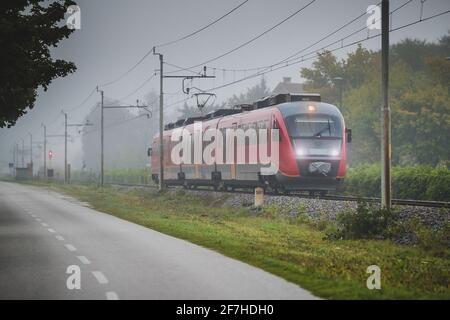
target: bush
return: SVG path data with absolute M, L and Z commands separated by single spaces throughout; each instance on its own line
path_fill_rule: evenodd
M 380 208 L 374 205 L 361 202 L 359 202 L 356 211 L 346 211 L 338 214 L 335 228 L 332 228 L 327 231 L 327 237 L 331 239 L 383 239 L 388 237 L 392 225 L 395 225 L 398 219 L 398 215 L 397 211 Z
M 420 166 L 398 167 L 392 167 L 392 188 L 394 198 L 405 199 L 445 201 L 450 201 L 450 170 L 445 167 L 439 167 L 435 168 L 430 166 L 420 165 Z M 349 169 L 343 185 L 339 191 L 358 196 L 373 197 L 380 197 L 381 172 L 379 165 L 363 165 Z

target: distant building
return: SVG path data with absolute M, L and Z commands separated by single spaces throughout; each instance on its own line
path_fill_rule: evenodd
M 273 89 L 272 94 L 294 93 L 304 93 L 303 83 L 296 83 L 292 82 L 290 77 L 284 77 L 282 82 L 281 82 Z

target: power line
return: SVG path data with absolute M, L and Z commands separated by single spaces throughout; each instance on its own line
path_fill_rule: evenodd
M 148 116 L 148 114 L 140 114 L 140 115 L 130 118 L 123 120 L 117 121 L 108 125 L 107 124 L 104 128 L 106 129 L 120 125 L 133 120 L 146 116 Z M 85 131 L 80 134 L 80 136 L 83 135 L 98 131 L 100 130 L 100 128 L 96 128 L 91 130 Z
M 297 60 L 301 59 L 301 61 L 306 60 L 310 60 L 311 58 L 304 59 L 308 56 L 314 54 L 314 55 L 321 51 L 322 51 L 340 42 L 343 47 L 343 41 L 366 29 L 366 26 L 365 26 L 351 33 L 346 36 L 341 38 L 318 49 L 309 52 L 305 54 L 299 58 L 291 59 L 285 59 L 271 65 L 266 66 L 252 69 L 248 69 L 248 71 L 253 70 L 253 71 L 257 70 L 258 72 L 250 77 L 263 75 L 269 72 L 264 72 L 268 69 L 272 70 L 274 67 L 281 65 L 289 66 L 294 63 L 290 63 L 294 61 L 300 62 Z M 390 15 L 391 14 L 397 11 L 402 8 L 413 0 L 409 0 L 404 3 L 395 9 L 391 11 Z M 311 45 L 297 52 L 302 52 L 314 45 Z M 327 36 L 318 41 L 314 44 L 316 44 L 327 38 Z M 328 35 L 335 34 L 335 31 L 333 31 Z M 368 36 L 367 40 L 373 38 Z M 362 15 L 352 20 L 354 21 Z M 274 71 L 280 69 L 278 68 L 273 70 Z M 421 21 L 419 19 L 416 23 Z M 344 26 L 349 24 L 347 22 Z M 292 57 L 296 55 L 296 54 L 290 56 Z M 342 27 L 338 28 L 342 30 Z M 248 78 L 248 77 L 244 77 L 244 79 Z M 236 81 L 240 83 L 240 80 Z
M 217 60 L 230 54 L 240 49 L 257 40 L 268 33 L 275 29 L 295 16 L 300 13 L 305 9 L 315 2 L 317 0 L 311 0 L 311 1 L 285 18 L 268 29 L 261 33 L 256 36 L 255 36 L 238 46 L 226 52 L 215 57 L 198 64 L 190 67 L 184 68 L 185 69 L 193 69 L 204 65 Z M 173 71 L 175 72 L 170 72 L 172 73 L 177 72 L 179 71 Z
M 96 90 L 95 86 L 93 89 L 88 95 L 81 103 L 74 107 L 69 109 L 68 112 L 71 112 L 77 109 L 85 104 L 91 97 L 96 91 Z
M 368 13 L 365 11 L 359 15 L 346 23 L 340 27 L 329 33 L 328 34 L 312 44 L 298 51 L 284 59 L 274 64 L 250 68 L 242 69 L 234 69 L 219 67 L 209 67 L 221 71 L 237 71 L 242 72 L 259 71 L 263 69 L 269 68 L 289 60 L 303 52 L 308 49 L 314 46 L 342 30 L 356 21 Z M 378 6 L 381 2 L 376 5 Z M 407 1 L 410 2 L 414 0 Z
M 302 57 L 277 67 L 278 68 L 272 68 L 269 70 L 258 72 L 253 74 L 225 84 L 204 90 L 208 92 L 221 89 L 237 83 L 257 77 L 281 69 L 288 67 L 295 64 L 314 59 L 315 55 L 305 58 L 304 56 Z M 407 24 L 391 29 L 390 32 L 394 32 L 416 24 L 424 22 L 438 17 L 446 14 L 450 13 L 450 9 L 431 16 L 417 20 Z M 334 52 L 372 39 L 380 36 L 381 34 L 380 33 L 352 42 L 327 51 L 329 52 Z M 193 98 L 188 96 L 187 98 L 180 100 L 166 106 L 166 108 L 185 102 Z M 325 47 L 309 53 L 305 55 L 310 55 L 314 53 L 319 54 Z M 332 43 L 326 47 L 333 45 L 334 44 L 341 41 L 339 40 Z M 348 38 L 349 36 L 343 37 Z
M 366 15 L 368 13 L 365 11 L 359 15 L 333 31 L 329 33 L 317 41 L 310 45 L 298 51 L 284 59 L 279 61 L 276 63 L 269 65 L 262 66 L 250 68 L 235 69 L 213 66 L 208 67 L 216 70 L 226 72 L 224 71 L 233 72 L 244 72 L 259 71 L 276 66 L 283 63 L 287 61 L 292 61 L 294 57 L 298 56 L 299 54 L 316 45 L 328 38 L 334 35 L 345 28 Z M 414 0 L 409 0 L 404 3 L 395 9 L 390 12 L 391 15 L 413 1 Z M 358 30 L 346 37 L 339 40 L 338 41 L 344 40 L 361 31 L 366 29 L 366 25 L 364 27 Z M 380 2 L 376 5 L 378 6 L 382 3 Z M 335 44 L 336 42 L 332 43 Z
M 119 81 L 125 77 L 139 66 L 152 52 L 154 47 L 158 47 L 167 46 L 174 43 L 184 40 L 208 28 L 214 24 L 218 22 L 238 9 L 250 0 L 245 0 L 240 4 L 224 15 L 214 21 L 203 27 L 187 35 L 175 40 L 165 43 L 160 44 L 152 47 L 152 49 L 148 50 L 141 59 L 137 61 L 134 65 L 121 75 L 118 77 L 112 80 L 102 84 L 98 87 L 105 87 L 113 84 Z
M 156 73 L 153 74 L 153 75 L 148 78 L 138 87 L 130 93 L 123 97 L 118 100 L 122 101 L 125 100 L 131 96 L 133 95 L 140 90 L 156 76 Z
M 235 11 L 237 10 L 249 1 L 250 0 L 245 0 L 237 6 L 235 7 L 231 10 L 217 19 L 213 21 L 205 26 L 197 30 L 186 35 L 175 40 L 160 44 L 156 45 L 155 47 L 159 48 L 171 45 L 181 41 L 189 38 L 197 34 L 215 24 L 226 17 L 231 14 Z
M 201 72 L 197 72 L 192 70 L 191 69 L 182 67 L 168 62 L 164 61 L 164 64 L 171 66 L 178 69 L 178 71 L 187 71 L 193 73 L 197 75 L 201 75 Z M 169 73 L 169 72 L 165 72 L 167 73 L 165 74 Z M 173 73 L 174 72 L 170 72 L 171 73 Z
M 243 69 L 245 70 L 259 70 L 253 74 L 225 84 L 208 89 L 206 91 L 218 90 L 225 87 L 275 71 L 305 61 L 313 59 L 315 56 L 307 57 L 312 54 L 316 54 L 325 49 L 348 38 L 365 29 L 365 27 L 352 33 L 317 50 L 304 54 L 301 58 L 291 59 L 283 59 L 284 64 L 280 66 L 281 62 L 268 66 L 265 69 L 271 68 L 269 70 L 258 71 L 265 68 L 265 67 L 249 69 Z M 449 13 L 449 10 L 425 18 L 423 18 L 390 30 L 392 32 L 426 21 L 430 20 Z M 380 34 L 376 34 L 360 40 L 329 50 L 331 52 L 352 46 L 380 36 Z M 336 30 L 330 33 L 312 45 L 306 48 L 306 49 L 313 46 L 341 30 L 361 17 L 363 15 L 360 15 Z M 120 100 L 127 98 L 138 91 L 156 75 L 152 75 L 139 87 L 128 96 L 121 99 Z M 78 108 L 89 100 L 89 99 L 95 91 L 95 88 L 79 105 L 69 110 L 72 111 Z M 165 106 L 166 108 L 190 100 L 192 97 L 188 97 Z M 411 2 L 413 0 L 409 0 L 389 13 L 392 14 Z M 56 118 L 47 125 L 50 126 L 58 120 L 61 114 L 58 114 Z M 169 65 L 179 68 L 177 65 L 166 63 Z M 307 5 L 310 5 L 313 1 L 312 1 Z M 189 68 L 183 68 L 187 70 Z M 295 54 L 290 56 L 295 56 Z M 277 68 L 272 68 L 278 66 Z M 214 68 L 219 70 L 219 68 Z

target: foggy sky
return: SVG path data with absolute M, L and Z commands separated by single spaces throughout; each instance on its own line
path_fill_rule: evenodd
M 35 141 L 43 141 L 41 123 L 52 124 L 47 127 L 48 134 L 63 134 L 63 116 L 58 116 L 62 109 L 68 111 L 81 103 L 96 85 L 115 79 L 137 62 L 153 45 L 179 38 L 207 24 L 239 4 L 243 0 L 151 0 L 78 0 L 81 10 L 81 30 L 77 30 L 53 51 L 53 57 L 73 61 L 77 67 L 77 72 L 64 78 L 55 80 L 46 92 L 40 91 L 34 109 L 30 111 L 11 129 L 0 129 L 0 171 L 4 171 L 8 162 L 12 162 L 12 146 L 24 137 L 26 148 L 29 144 L 29 132 L 33 133 Z M 233 69 L 258 67 L 276 62 L 305 47 L 364 12 L 368 6 L 378 2 L 371 0 L 318 0 L 301 13 L 271 32 L 244 48 L 208 65 L 212 67 Z M 186 67 L 192 66 L 214 57 L 239 45 L 272 26 L 306 4 L 310 0 L 250 0 L 247 4 L 215 25 L 187 40 L 159 49 L 167 62 Z M 118 99 L 133 91 L 159 67 L 157 58 L 151 54 L 138 68 L 120 81 L 104 88 L 105 96 Z M 448 14 L 390 34 L 391 44 L 407 37 L 430 41 L 434 41 L 446 34 L 450 27 Z M 414 0 L 393 15 L 392 27 L 396 27 L 418 19 L 421 0 Z M 299 71 L 301 67 L 310 66 L 310 61 L 264 75 L 271 89 L 285 76 L 292 76 L 292 81 L 301 82 Z M 195 81 L 195 86 L 206 89 L 250 74 L 216 71 L 216 79 Z M 233 94 L 238 94 L 260 81 L 260 76 L 217 91 L 217 102 L 223 101 Z M 80 122 L 101 97 L 96 92 L 84 105 L 69 113 L 69 123 Z M 181 80 L 165 79 L 166 104 L 186 98 L 183 94 L 169 95 L 181 91 Z M 424 17 L 450 9 L 450 0 L 428 0 L 424 5 Z M 363 17 L 337 34 L 309 50 L 317 49 L 364 26 L 367 18 Z M 142 89 L 124 102 L 130 104 L 145 97 L 150 90 L 159 91 L 159 81 L 156 77 Z M 81 139 L 77 138 L 69 144 L 69 162 L 79 157 Z M 59 156 L 53 161 L 62 162 L 63 140 L 51 139 L 50 146 Z M 380 37 L 363 43 L 363 47 L 375 50 L 380 50 Z M 391 10 L 407 1 L 391 0 Z M 346 41 L 358 40 L 368 34 L 364 31 Z M 355 47 L 335 52 L 340 58 Z M 173 106 L 166 112 L 174 112 L 178 106 Z M 169 72 L 174 69 L 167 66 Z

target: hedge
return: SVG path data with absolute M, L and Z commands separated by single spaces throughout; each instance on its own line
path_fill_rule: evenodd
M 445 201 L 450 201 L 450 170 L 445 167 L 434 167 L 422 165 L 416 166 L 408 166 L 404 167 L 398 166 L 392 168 L 392 189 L 394 198 L 405 199 Z M 346 177 L 340 191 L 346 193 L 359 196 L 370 197 L 380 197 L 381 173 L 379 165 L 362 165 L 348 170 Z

